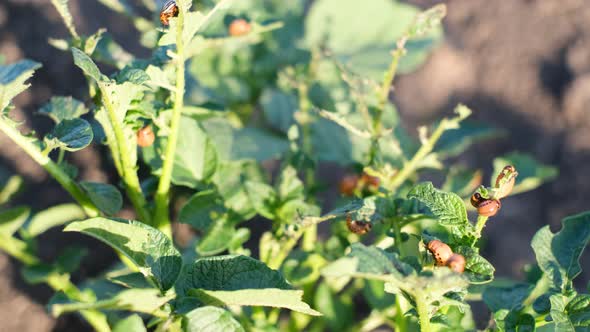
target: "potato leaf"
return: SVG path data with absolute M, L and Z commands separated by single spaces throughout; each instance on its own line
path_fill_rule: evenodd
M 65 228 L 66 232 L 72 231 L 84 233 L 104 242 L 129 258 L 145 276 L 151 279 L 163 291 L 167 290 L 173 286 L 180 272 L 182 265 L 182 260 L 180 254 L 174 246 L 171 239 L 156 229 L 136 221 L 120 221 L 103 218 L 93 218 L 83 221 L 72 223 Z
M 228 332 L 243 332 L 245 331 L 241 325 L 232 317 L 231 313 L 221 308 L 210 306 L 204 306 L 191 311 L 185 315 L 182 323 L 184 331 L 189 332 L 227 331 Z
M 560 293 L 570 287 L 573 279 L 580 274 L 582 270 L 579 261 L 582 252 L 590 240 L 590 211 L 573 216 L 567 217 L 562 222 L 562 229 L 557 233 L 552 233 L 548 225 L 544 227 L 536 233 L 532 240 L 531 245 L 535 253 L 540 268 L 551 280 L 551 284 L 552 288 Z

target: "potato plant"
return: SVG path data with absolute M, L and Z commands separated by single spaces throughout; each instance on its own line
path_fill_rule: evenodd
M 443 4 L 424 11 L 396 1 L 317 0 L 306 10 L 307 1 L 247 0 L 141 2 L 154 16 L 143 18 L 125 0 L 99 0 L 132 22 L 141 35 L 140 42 L 153 53 L 143 60 L 125 51 L 103 28 L 90 36 L 79 35 L 68 9 L 68 1 L 53 1 L 71 36 L 65 39 L 49 39 L 52 45 L 66 52 L 88 80 L 88 102 L 56 95 L 38 111 L 56 123 L 46 136 L 24 135 L 10 116 L 11 100 L 28 87 L 27 81 L 42 64 L 29 60 L 0 65 L 0 130 L 53 177 L 76 201 L 33 212 L 27 207 L 10 205 L 9 200 L 21 185 L 18 176 L 9 177 L 0 195 L 0 248 L 22 264 L 22 277 L 31 284 L 44 283 L 56 291 L 47 308 L 52 316 L 77 313 L 96 331 L 369 331 L 385 326 L 401 331 L 476 330 L 468 301 L 483 301 L 494 315 L 486 330 L 586 331 L 590 325 L 590 296 L 575 288 L 572 280 L 582 271 L 578 260 L 590 237 L 590 212 L 566 218 L 559 233 L 542 228 L 531 241 L 538 263 L 527 270 L 527 281 L 494 280 L 494 268 L 480 253 L 486 222 L 502 211 L 501 202 L 519 193 L 533 189 L 556 176 L 556 170 L 518 152 L 494 159 L 492 180 L 482 182 L 482 172 L 449 163 L 474 142 L 503 134 L 501 130 L 469 121 L 471 110 L 463 105 L 430 127 L 419 127 L 417 139 L 404 130 L 390 97 L 396 75 L 416 69 L 442 37 L 440 22 L 447 12 Z M 121 261 L 95 279 L 74 284 L 70 278 L 87 252 L 69 247 L 51 263 L 39 258 L 38 236 L 54 227 L 96 238 L 115 250 Z M 114 184 L 79 181 L 76 167 L 68 162 L 68 155 L 92 145 L 107 145 L 110 160 L 120 180 Z M 340 184 L 341 198 L 331 212 L 326 207 L 326 193 L 339 189 L 328 185 L 318 176 L 318 166 L 326 164 L 349 171 Z M 172 222 L 190 225 L 195 237 L 187 244 L 175 243 Z M 444 179 L 439 186 L 419 180 L 425 171 Z M 124 205 L 134 209 L 134 221 L 117 218 Z

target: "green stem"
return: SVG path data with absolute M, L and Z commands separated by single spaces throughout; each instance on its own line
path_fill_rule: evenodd
M 140 220 L 147 224 L 151 224 L 151 217 L 147 209 L 147 203 L 142 191 L 136 169 L 136 165 L 131 162 L 129 149 L 122 125 L 117 116 L 115 108 L 109 97 L 108 92 L 102 82 L 98 82 L 98 86 L 101 91 L 102 100 L 104 105 L 115 136 L 117 148 L 121 165 L 120 174 L 123 179 L 126 192 L 137 213 Z
M 418 312 L 420 328 L 421 332 L 428 332 L 431 330 L 430 323 L 430 319 L 428 311 L 428 305 L 425 296 L 420 292 L 415 292 L 416 311 Z
M 434 149 L 435 145 L 442 135 L 447 128 L 447 122 L 450 120 L 443 119 L 425 144 L 423 144 L 410 161 L 406 163 L 400 171 L 394 175 L 387 185 L 387 189 L 390 191 L 394 191 L 400 187 L 408 178 L 410 176 L 415 172 L 420 162 Z
M 393 217 L 392 221 L 392 225 L 394 229 L 395 235 L 395 245 L 397 248 L 399 252 L 400 256 L 402 259 L 405 255 L 404 250 L 402 245 L 403 241 L 402 240 L 401 227 L 398 223 L 399 219 Z
M 483 216 L 479 215 L 477 219 L 477 222 L 475 227 L 476 237 L 478 240 L 481 236 L 481 233 L 488 219 L 488 217 Z
M 267 265 L 272 269 L 279 269 L 284 261 L 288 256 L 292 249 L 293 249 L 304 232 L 300 231 L 292 237 L 287 240 L 281 247 L 279 251 L 275 256 L 270 258 L 270 260 Z
M 39 147 L 32 142 L 29 138 L 23 136 L 20 131 L 7 122 L 10 120 L 0 119 L 0 130 L 6 134 L 12 141 L 27 153 L 30 157 L 44 168 L 80 205 L 88 217 L 95 217 L 101 214 L 99 210 L 90 200 L 73 179 L 72 179 L 55 163 L 47 156 L 43 154 Z
M 37 257 L 28 252 L 28 247 L 26 243 L 13 237 L 5 236 L 0 234 L 0 249 L 1 249 L 11 256 L 28 266 L 37 264 L 41 261 Z
M 170 127 L 170 131 L 163 161 L 162 173 L 155 196 L 155 225 L 166 234 L 171 236 L 171 231 L 169 213 L 169 194 L 178 138 L 181 117 L 184 104 L 185 82 L 185 60 L 183 34 L 184 26 L 185 10 L 180 2 L 179 12 L 176 29 L 176 54 L 175 58 L 176 64 L 176 75 L 175 102 Z
M 389 99 L 389 94 L 391 86 L 396 74 L 400 58 L 406 53 L 405 44 L 408 38 L 404 37 L 398 41 L 396 49 L 392 53 L 392 61 L 391 61 L 387 71 L 384 76 L 378 95 L 378 106 L 373 121 L 373 126 L 371 143 L 371 147 L 369 153 L 369 164 L 373 164 L 376 158 L 378 149 L 378 144 L 381 137 L 383 128 L 382 121 L 382 117 L 387 103 Z
M 42 262 L 40 259 L 28 251 L 29 247 L 26 243 L 13 237 L 0 236 L 0 249 L 1 249 L 22 263 L 26 266 L 33 266 Z M 49 277 L 46 282 L 50 287 L 56 291 L 63 291 L 69 297 L 74 300 L 81 301 L 90 301 L 70 280 L 68 274 L 56 274 L 49 275 Z M 98 311 L 94 310 L 85 310 L 80 312 L 81 314 L 96 331 L 103 332 L 109 332 L 110 328 L 107 322 L 105 315 Z
M 311 114 L 310 116 L 311 103 L 308 97 L 308 88 L 307 83 L 300 83 L 298 86 L 299 106 L 301 114 L 300 122 L 302 134 L 302 151 L 307 156 L 311 156 L 313 152 L 312 137 L 310 124 L 311 122 Z M 306 228 L 303 234 L 302 247 L 303 251 L 312 251 L 315 247 L 317 239 L 317 225 L 313 224 Z M 315 180 L 315 170 L 310 165 L 304 169 L 305 175 L 305 183 L 309 191 L 314 186 Z M 312 197 L 309 193 L 308 191 L 308 197 Z

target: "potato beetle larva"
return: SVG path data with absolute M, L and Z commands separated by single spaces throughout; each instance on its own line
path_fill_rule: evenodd
M 497 190 L 495 197 L 498 199 L 502 199 L 510 194 L 514 186 L 516 178 L 519 175 L 514 166 L 508 165 L 503 168 L 503 169 L 497 177 L 495 183 L 495 187 Z
M 152 145 L 154 143 L 155 139 L 155 135 L 150 124 L 137 131 L 137 144 L 141 147 L 148 147 Z
M 435 259 L 437 266 L 445 266 L 448 260 L 453 254 L 452 249 L 446 244 L 439 240 L 431 240 L 427 245 L 427 249 L 431 252 Z
M 357 187 L 359 180 L 359 179 L 358 175 L 348 175 L 344 176 L 340 182 L 339 186 L 339 190 L 342 195 L 348 196 L 352 196 L 354 193 Z
M 501 208 L 501 204 L 499 200 L 493 199 L 488 199 L 490 200 L 485 200 L 478 205 L 477 210 L 479 215 L 481 216 L 490 217 L 496 215 L 497 213 Z
M 446 265 L 452 270 L 458 273 L 463 273 L 465 268 L 466 261 L 465 259 L 462 255 L 458 254 L 452 254 L 447 261 Z
M 369 232 L 372 228 L 372 224 L 369 222 L 360 221 L 352 220 L 352 218 L 349 213 L 348 215 L 347 213 L 346 220 L 346 224 L 350 232 L 354 233 L 358 235 L 363 235 Z
M 178 6 L 174 0 L 168 0 L 163 6 L 160 12 L 160 20 L 162 24 L 163 25 L 168 26 L 169 24 L 169 19 L 178 15 L 179 11 L 179 10 Z
M 471 197 L 470 201 L 473 207 L 477 208 L 485 199 L 482 197 L 480 193 L 474 193 Z
M 231 22 L 231 23 L 229 27 L 229 34 L 234 37 L 241 36 L 245 35 L 249 33 L 251 29 L 251 25 L 246 20 L 242 19 L 236 19 Z

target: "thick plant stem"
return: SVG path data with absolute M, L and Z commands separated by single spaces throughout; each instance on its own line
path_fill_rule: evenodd
M 177 145 L 181 117 L 184 104 L 185 82 L 185 62 L 183 33 L 185 12 L 185 8 L 180 8 L 176 28 L 176 77 L 175 102 L 170 127 L 170 131 L 163 161 L 162 172 L 155 197 L 155 209 L 154 224 L 167 235 L 171 236 L 170 220 L 169 215 L 169 200 L 172 174 Z
M 392 178 L 387 185 L 387 189 L 390 191 L 394 191 L 402 185 L 405 180 L 414 173 L 418 166 L 421 161 L 433 150 L 436 144 L 444 132 L 447 128 L 448 119 L 443 119 L 436 129 L 425 144 L 423 144 L 410 161 L 404 165 L 404 167 L 397 173 Z
M 151 217 L 146 207 L 147 203 L 142 191 L 136 169 L 136 165 L 131 162 L 130 157 L 130 153 L 120 120 L 118 118 L 112 102 L 110 100 L 107 90 L 101 82 L 97 82 L 101 91 L 102 99 L 104 105 L 115 136 L 116 142 L 118 148 L 121 165 L 121 173 L 125 187 L 126 192 L 138 215 L 140 221 L 147 224 L 151 224 Z
M 422 332 L 427 332 L 431 331 L 430 322 L 430 318 L 428 312 L 428 305 L 425 296 L 420 292 L 416 292 L 415 295 L 416 309 L 418 313 L 419 318 L 420 330 Z
M 9 120 L 0 119 L 0 130 L 6 134 L 12 141 L 27 153 L 30 157 L 44 168 L 80 205 L 88 217 L 95 217 L 99 215 L 100 211 L 90 200 L 87 196 L 72 178 L 67 174 L 55 163 L 48 156 L 43 154 L 41 150 L 29 139 L 23 136 L 18 129 L 6 122 Z

